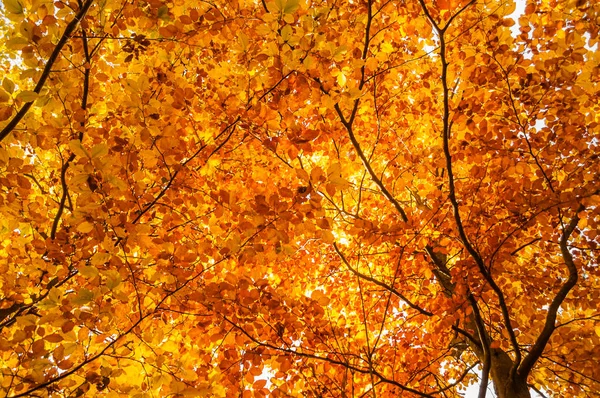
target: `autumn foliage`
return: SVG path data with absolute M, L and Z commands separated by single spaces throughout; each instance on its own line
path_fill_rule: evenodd
M 0 32 L 0 390 L 5 397 L 158 396 L 257 397 L 459 397 L 467 385 L 479 384 L 482 398 L 490 382 L 500 398 L 527 398 L 534 390 L 546 397 L 589 397 L 600 392 L 600 185 L 600 3 L 592 0 L 529 0 L 516 12 L 514 0 L 78 0 L 3 0 Z

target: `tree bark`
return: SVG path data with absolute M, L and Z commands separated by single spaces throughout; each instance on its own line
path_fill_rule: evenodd
M 494 389 L 498 398 L 529 398 L 531 397 L 526 380 L 516 375 L 515 379 L 511 381 L 510 372 L 513 365 L 513 362 L 506 352 L 498 348 L 493 348 L 491 351 L 491 367 L 490 371 L 492 380 L 494 385 Z

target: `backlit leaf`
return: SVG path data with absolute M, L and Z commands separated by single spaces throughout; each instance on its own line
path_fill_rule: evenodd
M 21 100 L 25 102 L 32 102 L 36 100 L 39 96 L 39 94 L 35 92 L 31 91 L 22 91 L 17 94 L 16 98 Z
M 14 14 L 22 14 L 23 12 L 23 6 L 20 0 L 3 0 L 3 4 L 6 10 L 11 13 Z

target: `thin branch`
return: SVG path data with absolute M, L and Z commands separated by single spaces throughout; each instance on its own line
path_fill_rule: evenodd
M 150 312 L 139 319 L 134 323 L 124 332 L 119 335 L 102 349 L 100 352 L 86 359 L 74 367 L 58 376 L 36 386 L 22 393 L 8 397 L 11 398 L 28 397 L 38 390 L 43 389 L 75 373 L 88 364 L 103 356 L 105 352 L 125 336 L 135 329 L 142 321 L 154 313 L 155 312 Z
M 403 301 L 411 308 L 416 310 L 420 313 L 427 316 L 433 316 L 434 314 L 428 311 L 413 303 L 401 293 L 393 287 L 383 282 L 362 273 L 352 267 L 347 260 L 344 255 L 339 249 L 336 243 L 333 243 L 333 246 L 336 252 L 348 269 L 357 276 L 378 286 L 382 287 L 392 293 L 398 297 Z
M 441 76 L 441 80 L 443 88 L 443 115 L 442 117 L 443 129 L 442 135 L 443 139 L 443 149 L 446 162 L 446 168 L 448 177 L 449 189 L 449 198 L 451 202 L 455 221 L 459 235 L 464 246 L 477 265 L 481 273 L 498 298 L 505 325 L 510 338 L 511 343 L 515 353 L 515 366 L 511 372 L 512 377 L 516 370 L 516 366 L 520 363 L 521 355 L 519 347 L 510 317 L 504 294 L 500 288 L 493 279 L 487 269 L 481 256 L 472 244 L 466 234 L 463 224 L 459 209 L 459 204 L 456 196 L 453 169 L 452 157 L 449 146 L 451 125 L 450 116 L 450 90 L 448 84 L 448 70 L 449 62 L 447 61 L 446 46 L 446 42 L 444 34 L 449 25 L 445 25 L 444 28 L 440 28 L 429 12 L 424 0 L 419 0 L 422 9 L 439 36 L 440 44 L 440 58 L 442 66 Z M 476 2 L 472 0 L 458 12 L 464 11 L 468 7 Z
M 337 102 L 334 107 L 342 123 L 346 129 L 351 142 L 366 169 L 369 173 L 372 179 L 376 184 L 384 195 L 396 209 L 404 222 L 408 221 L 407 214 L 399 203 L 388 190 L 372 168 L 370 163 L 356 138 L 352 126 L 358 110 L 360 98 L 357 98 L 354 102 L 350 116 L 347 120 Z M 370 31 L 373 18 L 372 9 L 372 2 L 369 0 L 367 5 L 368 11 L 367 20 L 365 30 L 365 39 L 362 54 L 362 59 L 366 60 L 368 54 L 370 41 Z M 361 77 L 358 88 L 362 89 L 366 82 L 366 68 L 364 64 L 361 68 Z M 319 83 L 321 82 L 317 79 Z
M 71 163 L 75 158 L 75 154 L 72 152 L 66 162 L 62 165 L 60 178 L 62 191 L 62 195 L 57 212 L 53 221 L 50 236 L 53 241 L 55 239 L 59 223 L 66 206 L 66 200 L 69 199 L 68 186 L 66 180 L 66 174 Z M 89 91 L 89 84 L 91 68 L 91 60 L 89 52 L 86 31 L 82 28 L 82 41 L 86 63 L 84 75 L 83 88 L 81 104 L 82 110 L 86 111 L 87 107 Z M 80 123 L 80 131 L 78 135 L 78 140 L 81 142 L 83 138 L 83 132 L 85 125 L 85 120 Z
M 510 254 L 514 256 L 516 254 L 523 249 L 541 240 L 542 238 L 540 237 L 538 237 L 522 245 L 516 249 L 511 252 Z
M 52 52 L 46 64 L 38 82 L 33 90 L 36 93 L 40 93 L 51 72 L 52 67 L 58 58 L 62 49 L 79 23 L 83 18 L 93 3 L 94 0 L 87 0 L 83 5 L 72 21 L 68 24 L 62 36 Z M 0 133 L 0 142 L 9 135 L 26 114 L 33 104 L 33 100 L 24 104 L 18 112 L 8 124 L 4 127 Z
M 179 168 L 171 175 L 169 180 L 161 190 L 154 198 L 151 202 L 146 205 L 143 210 L 140 211 L 131 223 L 136 224 L 143 216 L 145 214 L 154 207 L 157 203 L 167 192 L 171 188 L 173 183 L 179 172 L 203 150 L 208 146 L 206 145 L 201 145 L 199 149 L 189 158 L 185 161 L 181 163 Z M 219 136 L 230 129 L 229 135 L 217 145 L 213 151 L 207 156 L 206 161 L 217 152 L 230 140 L 236 125 L 241 120 L 240 116 L 231 123 L 225 127 Z M 117 246 L 124 238 L 119 237 L 114 245 Z
M 409 220 L 406 213 L 400 204 L 388 190 L 374 171 L 364 153 L 354 134 L 352 126 L 349 121 L 346 120 L 338 104 L 335 104 L 335 109 L 348 133 L 351 142 L 362 162 L 372 179 L 384 195 L 396 209 L 405 223 Z M 356 107 L 353 109 L 357 109 L 357 105 Z
M 367 368 L 363 368 L 354 366 L 342 361 L 309 353 L 307 353 L 284 347 L 278 347 L 270 343 L 262 342 L 247 332 L 244 328 L 232 321 L 223 314 L 223 319 L 237 329 L 257 345 L 278 351 L 283 352 L 301 357 L 323 361 L 346 368 L 361 374 L 370 374 L 371 372 L 379 379 L 383 382 L 390 384 L 399 388 L 404 391 L 410 392 L 421 397 L 433 398 L 433 395 L 427 394 L 402 384 L 394 380 L 386 378 L 386 377 L 371 367 Z
M 537 388 L 532 384 L 528 384 L 528 387 L 532 389 L 539 395 L 543 398 L 549 398 L 544 394 Z
M 66 173 L 72 160 L 74 161 L 75 155 L 72 153 L 64 164 L 62 165 L 60 177 L 62 192 L 61 198 L 57 212 L 54 218 L 53 223 L 51 228 L 50 237 L 53 241 L 55 239 L 58 228 L 59 223 L 65 208 L 67 196 L 68 196 L 68 187 L 66 181 Z

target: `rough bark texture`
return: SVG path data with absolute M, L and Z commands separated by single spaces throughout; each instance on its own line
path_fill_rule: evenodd
M 491 368 L 491 376 L 496 394 L 498 398 L 530 398 L 531 396 L 526 381 L 519 377 L 515 377 L 515 380 L 510 380 L 510 371 L 513 365 L 513 362 L 509 356 L 503 350 L 495 348 L 497 349 L 492 349 Z

